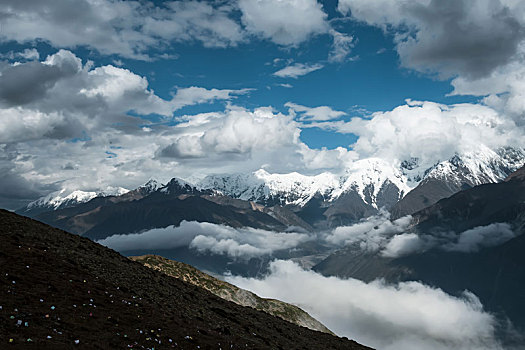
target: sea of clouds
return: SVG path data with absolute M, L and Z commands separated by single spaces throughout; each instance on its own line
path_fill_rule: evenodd
M 484 310 L 478 298 L 467 291 L 460 297 L 451 296 L 440 289 L 430 287 L 417 282 L 405 282 L 393 285 L 386 284 L 379 280 L 367 283 L 354 279 L 342 279 L 334 277 L 326 277 L 312 271 L 303 270 L 300 266 L 290 261 L 276 260 L 270 265 L 270 273 L 263 279 L 248 278 L 237 276 L 226 276 L 227 281 L 266 298 L 273 298 L 298 305 L 340 336 L 345 336 L 366 345 L 381 349 L 425 350 L 430 349 L 502 349 L 495 337 L 496 319 Z

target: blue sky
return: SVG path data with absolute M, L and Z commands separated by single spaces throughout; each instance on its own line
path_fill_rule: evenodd
M 222 89 L 253 89 L 250 93 L 236 98 L 232 103 L 251 109 L 261 106 L 271 106 L 282 112 L 286 112 L 285 102 L 291 102 L 310 107 L 325 106 L 348 113 L 340 119 L 369 115 L 373 112 L 390 110 L 404 103 L 405 99 L 429 100 L 447 104 L 476 101 L 476 97 L 460 96 L 447 96 L 452 90 L 449 79 L 441 80 L 430 74 L 424 74 L 402 67 L 393 40 L 393 35 L 375 27 L 349 20 L 336 11 L 337 1 L 322 1 L 323 8 L 334 27 L 340 32 L 354 37 L 355 43 L 345 60 L 333 63 L 327 62 L 327 56 L 331 49 L 332 39 L 329 34 L 319 34 L 295 47 L 281 46 L 266 40 L 252 40 L 234 47 L 220 48 L 209 48 L 194 42 L 184 42 L 151 51 L 158 55 L 166 54 L 174 57 L 149 61 L 125 58 L 115 55 L 101 55 L 98 51 L 86 46 L 75 47 L 74 53 L 84 61 L 91 60 L 96 65 L 118 65 L 148 79 L 150 88 L 161 98 L 170 99 L 178 88 L 194 86 Z M 302 130 L 301 139 L 312 148 L 322 148 L 349 147 L 358 137 L 354 135 L 344 135 L 315 128 Z M 274 72 L 293 62 L 325 65 L 321 69 L 297 78 L 273 76 Z M 56 52 L 56 48 L 42 40 L 25 44 L 11 41 L 0 45 L 1 52 L 22 51 L 28 48 L 36 47 L 42 57 Z M 174 115 L 194 114 L 215 111 L 223 108 L 224 102 L 217 102 L 188 106 L 176 111 Z M 156 1 L 157 6 L 163 6 L 161 1 Z
M 457 2 L 384 0 L 289 0 L 154 1 L 76 0 L 60 6 L 50 0 L 19 1 L 7 0 L 0 14 L 5 19 L 0 34 L 0 118 L 1 171 L 9 184 L 0 189 L 0 198 L 17 203 L 62 188 L 100 189 L 109 186 L 133 187 L 155 175 L 164 180 L 174 177 L 201 177 L 211 173 L 255 171 L 261 167 L 274 172 L 298 171 L 308 174 L 343 171 L 350 162 L 377 156 L 396 164 L 407 158 L 418 158 L 428 165 L 459 152 L 470 151 L 480 142 L 492 149 L 508 144 L 521 145 L 524 139 L 515 132 L 523 127 L 523 62 L 525 6 L 512 1 L 485 1 L 463 0 Z

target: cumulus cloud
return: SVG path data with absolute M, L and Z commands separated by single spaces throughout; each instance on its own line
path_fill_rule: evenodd
M 313 35 L 326 33 L 329 29 L 329 25 L 327 21 L 327 15 L 323 10 L 321 4 L 314 0 L 271 0 L 263 1 L 239 0 L 238 5 L 242 13 L 241 19 L 243 23 L 248 31 L 263 38 L 268 39 L 280 45 L 289 46 L 295 46 L 308 39 Z
M 298 265 L 289 261 L 276 260 L 270 266 L 270 274 L 263 279 L 246 278 L 235 276 L 226 277 L 227 281 L 264 297 L 277 299 L 298 305 L 339 335 L 348 337 L 366 345 L 381 349 L 497 349 L 502 348 L 495 339 L 496 322 L 493 316 L 485 312 L 478 298 L 467 291 L 460 297 L 451 296 L 438 289 L 432 288 L 416 282 L 406 282 L 395 285 L 387 285 L 380 281 L 375 281 L 368 284 L 354 279 L 340 279 L 333 277 L 325 277 L 314 272 L 301 269 Z
M 70 48 L 85 46 L 95 49 L 104 54 L 118 54 L 125 57 L 140 59 L 150 59 L 151 49 L 156 49 L 174 42 L 201 42 L 204 46 L 215 47 L 233 46 L 244 40 L 244 34 L 239 24 L 230 18 L 232 6 L 221 6 L 199 1 L 170 1 L 156 7 L 152 2 L 120 1 L 101 1 L 75 0 L 62 4 L 52 0 L 36 0 L 24 1 L 8 0 L 3 2 L 0 13 L 3 23 L 0 39 L 4 41 L 14 40 L 22 43 L 40 39 L 48 42 L 55 47 Z
M 408 2 L 403 0 L 390 1 L 340 0 L 338 6 L 339 11 L 357 20 L 379 27 L 394 34 L 396 49 L 404 66 L 423 72 L 437 73 L 440 78 L 453 78 L 454 95 L 466 95 L 485 96 L 483 102 L 499 111 L 506 116 L 511 116 L 521 127 L 525 123 L 524 114 L 525 110 L 523 78 L 525 66 L 525 7 L 522 2 L 507 0 L 482 0 L 440 1 L 420 0 Z
M 58 81 L 73 76 L 82 70 L 82 66 L 81 61 L 69 51 L 59 51 L 57 54 L 50 56 L 43 62 L 34 61 L 21 64 L 11 65 L 1 71 L 2 83 L 0 86 L 0 101 L 9 106 L 26 104 L 32 102 L 45 96 L 48 91 L 55 86 Z
M 315 71 L 323 68 L 324 66 L 318 63 L 316 64 L 311 64 L 295 63 L 285 67 L 273 73 L 273 75 L 282 78 L 293 78 L 295 79 L 299 77 Z
M 407 104 L 399 106 L 390 111 L 373 113 L 369 118 L 352 118 L 350 122 L 342 121 L 330 121 L 311 124 L 315 126 L 343 133 L 350 133 L 360 136 L 352 148 L 362 157 L 376 156 L 380 158 L 392 160 L 401 160 L 413 158 L 418 158 L 422 165 L 429 167 L 439 161 L 450 158 L 457 153 L 477 152 L 483 146 L 493 149 L 506 145 L 513 145 L 519 147 L 525 146 L 523 130 L 517 126 L 515 122 L 503 116 L 490 107 L 478 104 L 467 104 L 445 105 L 427 101 L 421 102 L 408 100 Z
M 288 102 L 284 105 L 292 110 L 292 111 L 301 113 L 298 119 L 306 121 L 325 121 L 330 120 L 337 119 L 346 114 L 345 112 L 334 110 L 328 106 L 308 107 L 297 104 L 290 102 Z
M 114 235 L 97 242 L 118 251 L 142 249 L 167 249 L 181 247 L 189 247 L 201 252 L 209 252 L 234 258 L 246 259 L 271 254 L 275 251 L 293 248 L 302 243 L 313 239 L 306 234 L 293 232 L 280 233 L 251 228 L 238 229 L 226 226 L 207 223 L 192 222 L 183 221 L 178 227 L 172 226 L 150 230 L 140 233 L 121 235 Z
M 327 149 L 325 146 L 320 149 L 310 149 L 306 144 L 300 144 L 300 148 L 298 152 L 301 156 L 304 167 L 308 169 L 333 169 L 337 171 L 348 166 L 359 157 L 357 153 L 344 147 L 337 147 L 334 149 Z
M 448 251 L 469 252 L 476 252 L 485 247 L 497 246 L 515 237 L 515 234 L 508 223 L 494 223 L 486 226 L 481 226 L 470 229 L 460 233 L 458 236 L 457 242 L 447 244 L 443 248 Z
M 515 120 L 521 126 L 525 123 L 524 116 L 525 108 L 523 92 L 523 79 L 525 60 L 525 7 L 521 2 L 505 0 L 498 1 L 484 0 L 439 1 L 421 0 L 409 2 L 401 0 L 390 1 L 340 0 L 337 7 L 341 13 L 350 15 L 355 19 L 379 27 L 394 34 L 396 49 L 404 66 L 423 72 L 437 73 L 440 78 L 453 78 L 454 95 L 466 95 L 485 96 L 483 102 Z
M 275 115 L 270 108 L 258 108 L 252 112 L 242 108 L 232 108 L 217 118 L 205 120 L 205 129 L 191 134 L 184 134 L 178 137 L 170 144 L 160 150 L 159 155 L 165 157 L 176 157 L 199 158 L 213 153 L 224 154 L 249 154 L 254 150 L 258 151 L 278 149 L 284 146 L 291 146 L 298 142 L 299 131 L 291 117 L 279 113 Z
M 174 111 L 185 106 L 219 100 L 229 100 L 240 94 L 245 94 L 250 90 L 208 89 L 198 87 L 180 88 L 171 100 L 165 100 L 157 96 L 150 88 L 146 78 L 135 74 L 129 70 L 108 65 L 93 68 L 90 63 L 83 65 L 81 59 L 68 50 L 61 50 L 42 61 L 33 61 L 5 66 L 1 71 L 2 82 L 0 89 L 0 111 L 6 121 L 0 129 L 0 142 L 26 141 L 33 138 L 46 137 L 62 138 L 77 137 L 79 133 L 110 125 L 116 122 L 131 122 L 132 118 L 126 114 L 130 111 L 145 115 L 154 113 L 170 117 Z
M 426 72 L 431 71 L 440 73 L 444 77 L 459 75 L 472 79 L 488 75 L 496 68 L 513 60 L 518 51 L 518 47 L 525 37 L 525 21 L 523 16 L 525 9 L 520 2 L 512 1 L 471 0 L 451 1 L 437 1 L 421 0 L 409 2 L 402 0 L 389 1 L 385 0 L 371 2 L 364 0 L 340 0 L 338 6 L 339 11 L 361 21 L 387 29 L 392 29 L 395 34 L 396 47 L 402 62 L 407 67 Z
M 512 62 L 495 70 L 489 76 L 474 80 L 469 80 L 462 77 L 455 78 L 452 82 L 454 89 L 451 95 L 465 95 L 484 96 L 482 102 L 498 111 L 502 114 L 512 117 L 519 126 L 523 126 L 525 122 L 525 84 L 523 78 L 525 74 L 525 62 Z M 521 46 L 521 51 L 525 54 L 525 44 Z
M 172 119 L 173 125 L 151 123 L 140 118 L 126 119 L 126 123 L 118 122 L 120 117 L 128 118 L 118 106 L 117 101 L 123 101 L 119 95 L 105 92 L 103 88 L 92 101 L 99 104 L 100 115 L 86 105 L 73 103 L 77 97 L 72 96 L 58 112 L 49 101 L 49 94 L 38 102 L 39 108 L 31 108 L 27 105 L 0 109 L 0 115 L 6 123 L 0 124 L 0 141 L 9 143 L 12 155 L 5 165 L 29 181 L 71 190 L 95 191 L 111 186 L 134 188 L 147 181 L 153 173 L 159 181 L 168 181 L 174 176 L 196 180 L 212 173 L 234 173 L 255 171 L 263 165 L 268 171 L 284 173 L 295 171 L 318 173 L 321 169 L 334 171 L 356 158 L 356 154 L 344 148 L 329 150 L 312 150 L 299 139 L 301 128 L 292 115 L 286 115 L 274 112 L 272 108 L 263 107 L 252 110 L 231 106 L 222 111 L 177 117 Z M 113 101 L 105 111 L 103 101 L 112 97 Z M 84 95 L 79 101 L 91 101 L 92 97 Z M 44 105 L 50 112 L 41 112 Z M 87 86 L 91 90 L 98 85 Z M 47 192 L 40 192 L 43 197 Z

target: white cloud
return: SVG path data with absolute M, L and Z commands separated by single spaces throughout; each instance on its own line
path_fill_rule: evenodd
M 525 122 L 525 84 L 523 78 L 525 74 L 525 64 L 522 62 L 512 62 L 493 71 L 489 76 L 475 80 L 469 80 L 462 77 L 455 78 L 452 82 L 454 89 L 451 95 L 464 95 L 485 96 L 483 103 L 497 110 L 504 115 L 508 115 L 514 119 L 518 125 L 522 126 Z M 522 54 L 525 53 L 525 45 L 522 45 L 521 50 Z
M 81 60 L 70 51 L 61 50 L 41 62 L 35 61 L 4 66 L 1 72 L 4 83 L 0 88 L 0 109 L 0 113 L 4 114 L 9 122 L 4 125 L 4 131 L 11 130 L 9 135 L 2 138 L 3 142 L 26 141 L 30 139 L 43 137 L 60 138 L 75 137 L 83 131 L 87 132 L 105 127 L 116 122 L 132 121 L 126 114 L 129 110 L 139 114 L 154 113 L 170 117 L 174 111 L 185 106 L 219 100 L 229 100 L 240 94 L 245 94 L 250 90 L 208 89 L 198 87 L 180 88 L 171 100 L 165 100 L 157 96 L 150 88 L 146 78 L 135 74 L 129 70 L 108 65 L 93 68 L 91 62 L 83 66 Z M 25 134 L 20 134 L 15 130 L 25 130 Z
M 168 249 L 180 247 L 189 247 L 201 252 L 209 252 L 234 258 L 246 259 L 266 255 L 270 255 L 275 251 L 293 248 L 302 243 L 310 240 L 313 238 L 305 234 L 292 232 L 282 233 L 251 228 L 238 229 L 226 226 L 207 223 L 192 222 L 182 221 L 179 227 L 171 226 L 164 228 L 153 229 L 140 233 L 120 235 L 114 235 L 97 242 L 119 251 L 142 249 Z
M 366 345 L 381 349 L 411 349 L 415 350 L 436 349 L 501 349 L 494 336 L 496 323 L 494 317 L 485 312 L 478 298 L 469 292 L 465 292 L 462 297 L 453 297 L 439 289 L 435 289 L 416 282 L 406 282 L 395 285 L 386 285 L 379 280 L 367 284 L 354 279 L 340 279 L 333 277 L 325 277 L 310 271 L 303 270 L 297 265 L 289 261 L 278 261 L 272 262 L 269 275 L 260 280 L 235 276 L 226 277 L 227 281 L 264 297 L 277 299 L 298 305 L 339 335 L 348 337 Z
M 258 152 L 279 149 L 284 146 L 292 146 L 298 142 L 299 130 L 290 116 L 279 114 L 274 114 L 272 110 L 267 108 L 258 108 L 252 112 L 241 108 L 232 108 L 218 118 L 208 119 L 202 130 L 196 130 L 192 133 L 186 133 L 175 138 L 174 142 L 162 149 L 158 155 L 168 157 L 202 157 L 212 154 L 250 154 L 254 151 Z
M 425 247 L 425 244 L 420 238 L 417 234 L 411 233 L 404 234 L 394 235 L 390 240 L 385 246 L 385 248 L 381 251 L 381 255 L 385 257 L 394 258 L 400 257 L 405 255 L 409 255 L 417 252 L 421 250 Z
M 68 90 L 74 95 L 60 106 L 57 99 L 55 103 L 65 110 L 56 111 L 48 96 L 34 108 L 25 107 L 11 107 L 0 109 L 4 119 L 11 122 L 0 125 L 0 137 L 3 142 L 9 142 L 9 156 L 6 166 L 33 183 L 40 183 L 39 190 L 50 188 L 41 195 L 60 189 L 94 191 L 111 186 L 134 188 L 147 181 L 153 173 L 159 181 L 167 181 L 174 176 L 185 178 L 200 178 L 210 174 L 248 172 L 259 170 L 263 164 L 268 171 L 284 173 L 298 171 L 314 174 L 322 170 L 336 171 L 355 158 L 356 154 L 343 148 L 331 150 L 315 150 L 302 143 L 299 137 L 301 129 L 293 116 L 276 113 L 269 106 L 250 110 L 232 106 L 223 111 L 182 116 L 174 119 L 175 125 L 156 124 L 147 122 L 141 126 L 142 119 L 127 119 L 120 123 L 115 123 L 123 113 L 116 102 L 125 100 L 120 94 L 100 93 L 95 97 L 84 96 L 77 104 L 75 90 Z M 105 101 L 109 96 L 118 98 L 111 103 Z M 49 108 L 50 112 L 40 112 L 43 107 Z M 130 107 L 122 103 L 123 108 Z
M 369 252 L 376 252 L 385 247 L 388 243 L 390 238 L 396 234 L 404 232 L 410 226 L 412 218 L 411 216 L 406 216 L 393 221 L 389 220 L 390 214 L 383 210 L 379 215 L 369 217 L 355 224 L 348 226 L 341 226 L 336 228 L 325 236 L 325 240 L 330 243 L 337 245 L 357 245 L 361 250 Z
M 348 56 L 355 45 L 356 41 L 353 36 L 344 34 L 336 31 L 332 29 L 330 32 L 333 38 L 333 46 L 330 52 L 328 57 L 328 61 L 334 63 L 334 62 L 339 63 L 343 62 Z
M 34 139 L 39 139 L 45 137 L 59 136 L 64 133 L 70 137 L 74 136 L 77 131 L 74 129 L 80 125 L 73 121 L 69 121 L 61 114 L 55 112 L 51 113 L 43 113 L 38 111 L 28 110 L 21 107 L 0 109 L 0 119 L 3 121 L 0 124 L 0 143 L 22 142 Z
M 343 133 L 352 133 L 360 136 L 353 148 L 361 158 L 373 156 L 391 160 L 401 160 L 413 158 L 418 158 L 423 166 L 430 166 L 441 160 L 448 159 L 456 153 L 477 152 L 484 146 L 493 149 L 506 145 L 512 145 L 516 147 L 523 147 L 525 139 L 523 132 L 513 121 L 501 115 L 491 108 L 483 105 L 475 104 L 460 104 L 448 106 L 432 102 L 407 101 L 407 104 L 397 107 L 391 111 L 374 113 L 368 118 L 353 118 L 350 122 L 339 121 L 314 123 L 310 125 Z
M 273 73 L 273 75 L 282 78 L 293 78 L 295 79 L 299 77 L 315 71 L 323 68 L 324 66 L 321 64 L 310 64 L 296 63 L 285 67 Z
M 193 86 L 186 88 L 179 88 L 176 93 L 173 99 L 174 107 L 178 109 L 189 105 L 200 104 L 218 100 L 231 100 L 237 95 L 243 95 L 249 93 L 253 89 L 241 89 L 237 90 L 225 89 L 207 89 L 200 87 Z
M 33 48 L 30 49 L 28 48 L 20 52 L 9 51 L 8 53 L 4 54 L 0 54 L 0 58 L 5 58 L 10 60 L 14 60 L 20 58 L 22 58 L 26 60 L 37 60 L 41 57 L 37 49 Z
M 299 117 L 300 120 L 309 121 L 326 121 L 336 119 L 346 114 L 345 112 L 334 110 L 328 106 L 308 107 L 296 104 L 291 102 L 288 102 L 284 105 L 292 110 L 292 111 L 302 113 Z
M 470 229 L 460 233 L 457 242 L 448 244 L 443 247 L 446 250 L 464 252 L 476 252 L 485 247 L 497 246 L 515 237 L 515 234 L 512 230 L 510 225 L 506 223 L 494 223 L 486 226 L 481 226 Z
M 327 149 L 325 146 L 320 149 L 312 149 L 304 144 L 299 144 L 300 148 L 298 152 L 302 158 L 303 166 L 309 169 L 333 169 L 337 171 L 345 168 L 358 158 L 358 154 L 353 151 L 343 147 L 337 147 L 334 149 Z
M 515 120 L 518 125 L 524 125 L 525 102 L 523 79 L 525 68 L 525 7 L 522 2 L 511 0 L 494 1 L 488 0 L 461 0 L 450 2 L 420 0 L 409 2 L 402 0 L 383 0 L 377 1 L 355 0 L 340 0 L 338 6 L 339 11 L 356 19 L 394 33 L 396 47 L 402 63 L 406 67 L 425 72 L 437 73 L 439 77 L 446 78 L 452 77 L 453 95 L 464 95 L 486 96 L 483 102 Z
M 314 35 L 327 33 L 329 29 L 329 25 L 327 21 L 327 15 L 323 10 L 321 5 L 315 0 L 267 0 L 263 1 L 243 0 L 239 0 L 238 5 L 242 13 L 242 21 L 248 31 L 257 35 L 263 38 L 268 39 L 280 45 L 291 46 L 296 46 Z
M 431 249 L 469 253 L 476 252 L 485 247 L 491 247 L 500 245 L 516 236 L 510 225 L 506 223 L 495 223 L 470 229 L 460 233 L 448 231 L 430 233 L 413 231 L 414 224 L 410 215 L 390 222 L 389 213 L 383 211 L 378 215 L 369 217 L 349 226 L 340 226 L 324 234 L 323 239 L 334 246 L 351 246 L 353 250 L 379 255 L 386 258 L 397 258 L 409 255 L 422 253 Z
M 244 40 L 244 35 L 239 24 L 230 18 L 232 8 L 228 6 L 216 6 L 202 1 L 166 2 L 161 6 L 155 6 L 152 2 L 118 1 L 99 0 L 101 1 L 77 0 L 61 3 L 51 0 L 31 0 L 27 1 L 5 0 L 0 11 L 0 15 L 3 19 L 2 30 L 0 40 L 7 41 L 30 42 L 37 39 L 45 40 L 56 48 L 74 48 L 80 46 L 87 46 L 95 49 L 104 54 L 118 54 L 124 57 L 139 59 L 150 59 L 151 49 L 156 49 L 174 42 L 189 41 L 197 41 L 208 47 L 218 47 L 233 46 Z

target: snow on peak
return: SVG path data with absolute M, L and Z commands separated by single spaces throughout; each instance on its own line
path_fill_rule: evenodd
M 139 189 L 141 189 L 147 193 L 151 193 L 156 191 L 162 187 L 165 186 L 159 182 L 155 179 L 151 178 L 146 183 L 139 187 Z
M 130 191 L 121 187 L 107 187 L 106 189 L 97 192 L 93 191 L 84 191 L 80 190 L 68 191 L 66 188 L 52 193 L 28 204 L 27 209 L 32 209 L 40 207 L 50 208 L 55 210 L 78 204 L 87 202 L 96 197 L 119 196 Z
M 398 188 L 400 199 L 410 191 L 414 187 L 409 185 L 409 181 L 399 168 L 388 162 L 379 158 L 370 158 L 357 161 L 351 164 L 346 170 L 341 187 L 332 194 L 333 199 L 338 197 L 345 192 L 352 190 L 356 191 L 363 201 L 378 209 L 377 200 L 379 193 L 385 186 L 390 184 L 394 185 Z
M 303 175 L 296 172 L 285 174 L 272 174 L 263 169 L 247 174 L 215 175 L 208 176 L 199 182 L 198 186 L 203 189 L 212 189 L 239 199 L 275 204 L 303 206 L 316 195 L 322 196 L 326 201 L 331 202 L 348 192 L 353 191 L 365 202 L 379 210 L 378 198 L 383 197 L 387 190 L 392 195 L 397 196 L 396 201 L 401 199 L 422 181 L 428 178 L 438 178 L 459 183 L 467 182 L 474 186 L 484 183 L 501 181 L 511 172 L 525 164 L 525 153 L 523 149 L 501 148 L 495 151 L 480 145 L 479 149 L 475 152 L 461 154 L 430 166 L 422 164 L 419 159 L 413 158 L 399 162 L 391 162 L 378 158 L 361 159 L 350 164 L 341 175 L 326 172 L 313 176 Z M 397 188 L 396 192 L 391 190 Z
M 516 170 L 525 164 L 525 150 L 517 148 L 501 148 L 494 151 L 480 144 L 480 148 L 476 151 L 454 156 L 448 160 L 438 163 L 427 171 L 425 178 L 435 178 L 450 181 L 459 184 L 466 181 L 473 186 L 488 183 L 493 183 L 501 181 L 507 177 L 510 173 Z
M 252 201 L 265 201 L 278 200 L 280 204 L 304 205 L 316 194 L 326 195 L 339 185 L 338 177 L 330 173 L 324 173 L 314 176 L 310 176 L 304 175 L 294 172 L 287 174 L 271 174 L 262 168 L 252 173 L 244 174 L 222 175 L 213 175 L 205 178 L 197 185 L 204 189 L 214 189 L 224 194 L 240 199 Z
M 286 174 L 272 174 L 263 169 L 258 170 L 250 174 L 216 175 L 206 177 L 199 183 L 200 187 L 207 189 L 214 189 L 232 197 L 247 200 L 268 202 L 276 199 L 279 204 L 287 204 L 303 206 L 315 196 L 320 195 L 328 201 L 333 201 L 346 192 L 352 190 L 356 191 L 365 202 L 375 206 L 375 200 L 384 183 L 391 183 L 397 186 L 403 195 L 411 189 L 406 183 L 406 179 L 400 171 L 385 161 L 378 159 L 372 158 L 354 162 L 346 171 L 344 175 L 338 175 L 327 172 L 312 176 L 304 175 L 294 172 Z

